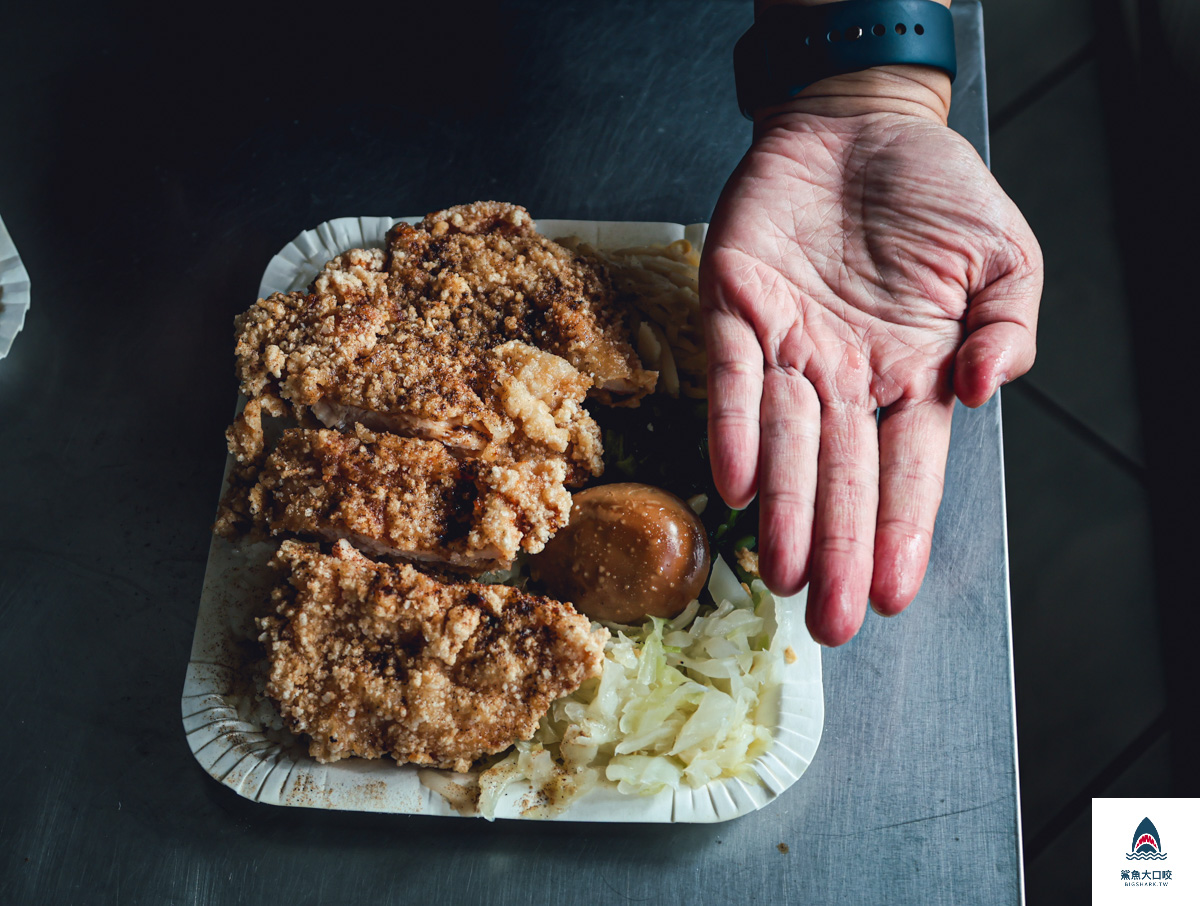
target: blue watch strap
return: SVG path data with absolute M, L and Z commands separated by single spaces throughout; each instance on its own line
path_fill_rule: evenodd
M 952 79 L 957 75 L 953 23 L 949 9 L 932 0 L 844 0 L 819 6 L 775 5 L 765 11 L 735 45 L 734 58 L 739 107 L 748 119 L 758 109 L 786 102 L 810 85 L 829 76 L 864 70 L 880 65 L 909 64 L 931 66 L 945 71 Z

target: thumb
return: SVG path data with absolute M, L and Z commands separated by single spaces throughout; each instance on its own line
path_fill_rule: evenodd
M 990 398 L 998 387 L 1026 373 L 1032 367 L 1036 353 L 1036 326 L 1042 287 L 1042 264 L 1040 252 L 1032 233 L 1028 231 L 1023 248 L 1016 249 L 1019 263 L 988 284 L 971 299 L 966 319 L 967 336 L 957 352 L 954 370 L 954 388 L 956 396 L 968 407 L 978 407 Z

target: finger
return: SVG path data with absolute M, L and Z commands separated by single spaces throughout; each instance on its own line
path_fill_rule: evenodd
M 947 394 L 945 399 L 895 405 L 884 413 L 879 428 L 880 465 L 879 502 L 874 551 L 874 566 L 870 597 L 874 610 L 886 616 L 896 615 L 912 602 L 922 584 L 929 558 L 934 526 L 943 491 L 945 467 L 951 431 L 953 397 Z
M 1042 287 L 1042 266 L 1040 249 L 1026 223 L 1018 218 L 1009 252 L 1013 258 L 1000 273 L 970 300 L 966 322 L 968 335 L 957 354 L 954 372 L 955 395 L 967 406 L 976 407 L 987 401 L 999 386 L 1024 374 L 1032 367 L 1036 353 L 1036 326 Z
M 957 353 L 954 370 L 954 387 L 957 397 L 966 405 L 973 408 L 981 405 L 991 398 L 997 388 L 1027 372 L 1032 366 L 1036 352 L 1034 333 L 1023 325 L 1012 322 L 1001 322 L 985 325 L 969 335 Z
M 807 625 L 815 641 L 835 647 L 849 640 L 859 628 L 865 615 L 872 575 L 874 530 L 878 499 L 878 440 L 874 413 L 863 406 L 841 404 L 835 407 L 827 404 L 822 410 L 821 439 L 818 467 L 815 522 L 811 564 Z
M 763 385 L 763 352 L 753 329 L 743 321 L 725 312 L 709 309 L 705 318 L 708 370 L 709 450 L 714 481 L 718 491 L 729 506 L 738 510 L 748 505 L 756 493 L 759 452 L 759 414 Z
M 817 476 L 817 460 L 820 444 L 820 404 L 815 389 L 800 372 L 773 366 L 766 371 L 761 414 L 761 450 L 759 460 L 760 525 L 759 534 L 760 571 L 764 582 L 778 595 L 796 594 L 806 582 L 812 536 Z

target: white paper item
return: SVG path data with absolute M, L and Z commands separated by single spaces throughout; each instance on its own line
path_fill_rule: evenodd
M 454 816 L 459 814 L 447 799 L 429 788 L 454 782 L 454 774 L 397 765 L 390 760 L 351 759 L 321 766 L 283 732 L 264 728 L 243 705 L 255 691 L 244 660 L 244 640 L 253 635 L 252 613 L 260 612 L 276 577 L 266 565 L 274 545 L 239 545 L 213 538 L 182 701 L 183 723 L 193 754 L 209 774 L 244 797 L 270 804 L 367 811 Z M 581 796 L 553 820 L 660 823 L 725 821 L 766 805 L 804 774 L 815 753 L 824 727 L 820 649 L 809 637 L 804 622 L 805 593 L 780 601 L 777 638 L 795 654 L 795 661 L 784 666 L 771 747 L 752 766 L 760 781 L 724 778 L 697 789 L 685 788 L 644 797 L 619 794 L 614 786 L 601 786 Z M 301 234 L 270 261 L 260 287 L 259 296 L 305 288 L 329 259 L 352 247 L 382 247 L 386 230 L 400 219 L 413 223 L 420 218 L 361 217 L 336 219 Z M 545 220 L 537 222 L 541 233 L 555 238 L 573 235 L 606 250 L 685 239 L 702 248 L 707 225 Z M 534 802 L 531 790 L 512 784 L 496 813 L 501 818 L 539 817 L 525 813 Z
M 30 306 L 30 279 L 2 219 L 0 219 L 0 359 L 6 357 L 17 335 L 23 327 L 26 314 Z

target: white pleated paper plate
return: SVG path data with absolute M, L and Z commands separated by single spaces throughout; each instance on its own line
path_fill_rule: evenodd
M 23 327 L 26 314 L 30 306 L 30 279 L 2 219 L 0 219 L 0 359 L 6 357 L 17 335 Z
M 434 772 L 385 760 L 352 759 L 322 766 L 284 732 L 263 728 L 244 705 L 254 694 L 246 652 L 255 616 L 262 611 L 276 577 L 266 565 L 275 545 L 239 545 L 213 538 L 182 701 L 183 721 L 189 744 L 198 761 L 211 776 L 244 797 L 269 804 L 409 814 L 460 815 L 448 801 L 424 784 L 454 778 L 447 772 Z M 752 765 L 758 779 L 720 779 L 697 789 L 685 788 L 644 797 L 619 794 L 614 786 L 598 787 L 581 796 L 555 820 L 652 823 L 725 821 L 765 806 L 795 782 L 809 766 L 819 744 L 824 718 L 820 649 L 810 638 L 804 624 L 805 593 L 779 602 L 777 637 L 795 652 L 795 662 L 784 666 L 772 744 Z M 259 290 L 260 297 L 305 288 L 329 259 L 352 247 L 382 247 L 386 230 L 400 219 L 413 223 L 421 218 L 362 217 L 333 219 L 299 235 L 270 261 Z M 576 236 L 601 248 L 612 249 L 686 239 L 702 248 L 707 224 L 692 224 L 539 220 L 539 231 L 551 237 Z M 534 803 L 532 791 L 513 783 L 497 811 L 497 818 L 522 818 Z

